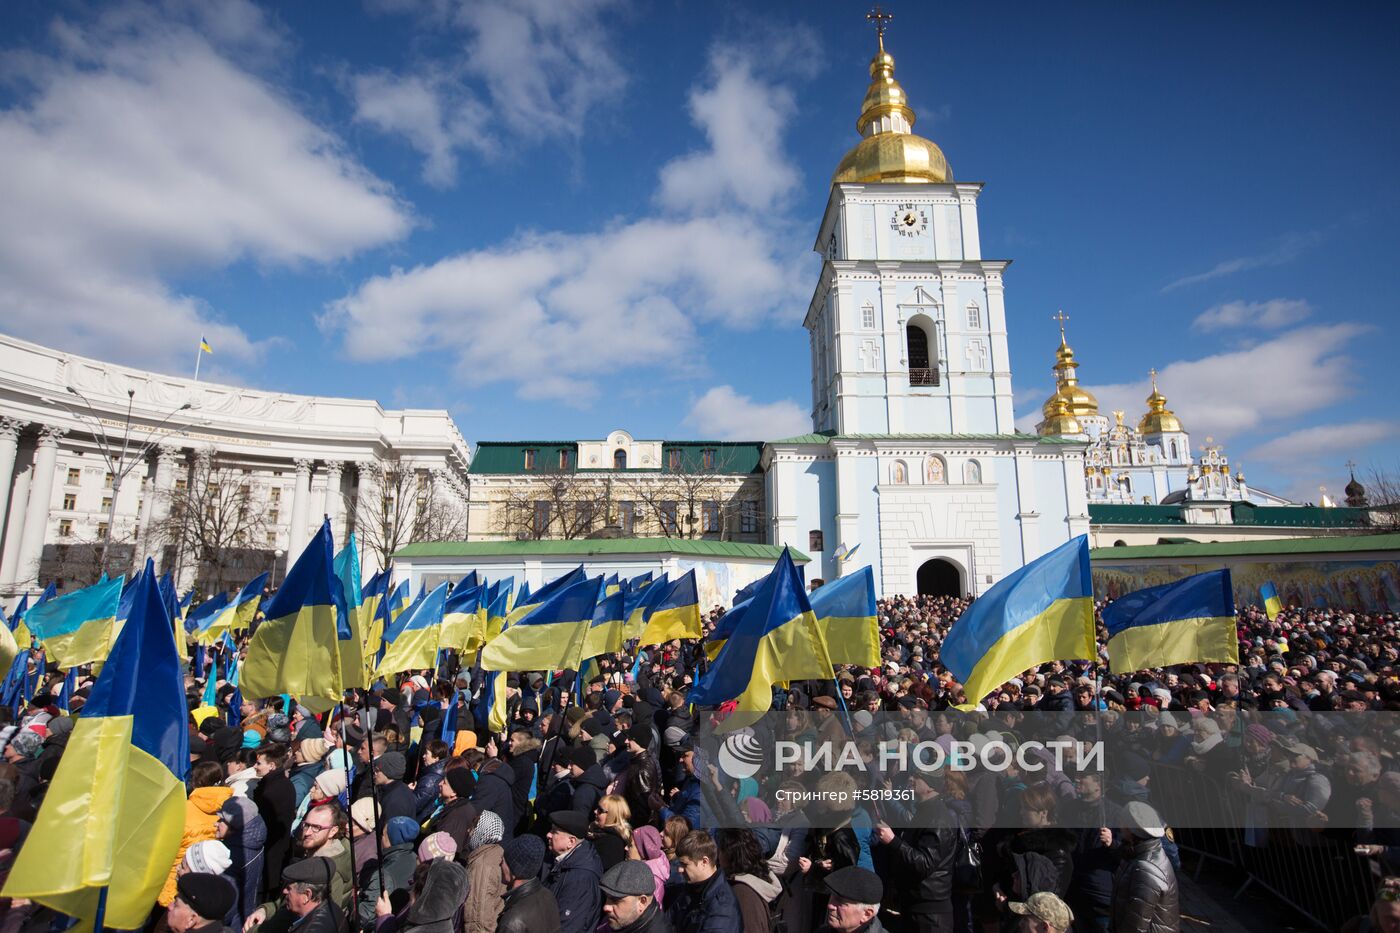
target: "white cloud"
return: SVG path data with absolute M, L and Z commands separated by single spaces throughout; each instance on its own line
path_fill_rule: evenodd
M 729 50 L 716 50 L 711 56 L 709 84 L 691 91 L 689 107 L 693 121 L 704 131 L 709 148 L 673 160 L 661 168 L 658 200 L 664 207 L 702 213 L 733 202 L 749 210 L 765 210 L 797 187 L 800 177 L 791 158 L 782 146 L 782 134 L 796 107 L 788 88 L 769 86 L 765 94 L 755 94 L 757 82 L 752 61 L 745 55 Z
M 1167 293 L 1183 287 L 1198 284 L 1252 269 L 1284 265 L 1296 260 L 1306 249 L 1323 240 L 1323 234 L 1319 232 L 1289 234 L 1282 237 L 1274 248 L 1264 253 L 1225 260 L 1205 271 L 1180 278 L 1163 287 L 1162 292 Z
M 710 389 L 695 402 L 685 420 L 687 424 L 693 425 L 702 437 L 724 440 L 773 440 L 807 433 L 811 428 L 810 416 L 796 403 L 787 399 L 769 403 L 756 402 L 748 396 L 739 394 L 729 385 L 720 385 Z
M 1157 384 L 1196 441 L 1209 435 L 1223 441 L 1244 432 L 1294 424 L 1299 416 L 1326 408 L 1351 394 L 1357 377 L 1353 361 L 1345 354 L 1345 347 L 1367 329 L 1351 322 L 1298 328 L 1275 336 L 1247 348 L 1214 354 L 1198 359 L 1173 362 L 1160 369 Z M 1136 382 L 1101 386 L 1085 382 L 1098 398 L 1102 412 L 1123 408 L 1134 421 L 1144 409 L 1151 382 L 1145 379 Z
M 748 327 L 765 319 L 797 288 L 792 272 L 775 253 L 775 245 L 742 218 L 722 217 L 679 221 L 644 219 L 591 235 L 542 234 L 497 248 L 456 255 L 431 264 L 374 277 L 327 309 L 322 325 L 342 333 L 348 355 L 359 361 L 407 358 L 427 348 L 453 351 L 459 377 L 468 383 L 513 382 L 520 396 L 585 404 L 597 393 L 597 379 L 651 370 L 682 371 L 695 364 L 695 322 L 715 322 L 733 327 Z
M 449 60 L 426 60 L 402 75 L 383 72 L 354 76 L 352 83 L 357 119 L 387 134 L 399 134 L 426 157 L 424 179 L 442 188 L 455 182 L 458 153 L 464 149 L 491 154 L 502 136 L 533 143 L 552 139 L 578 139 L 592 110 L 617 98 L 627 79 L 611 48 L 603 18 L 615 4 L 612 0 L 437 0 L 422 5 L 380 0 L 370 5 L 382 12 L 415 14 L 432 31 L 460 36 L 461 51 Z
M 481 152 L 488 151 L 491 144 L 487 109 L 473 97 L 454 92 L 449 81 L 429 75 L 397 76 L 387 72 L 357 75 L 353 80 L 357 120 L 369 124 L 384 133 L 403 135 L 413 148 L 425 156 L 423 178 L 436 187 L 449 187 L 455 180 L 458 163 L 457 149 L 468 148 Z
M 1192 321 L 1192 328 L 1209 332 L 1223 329 L 1251 327 L 1274 330 L 1295 324 L 1310 316 L 1313 309 L 1306 300 L 1290 299 L 1274 299 L 1263 302 L 1235 301 L 1217 305 L 1203 312 Z
M 514 385 L 517 396 L 586 406 L 598 395 L 600 382 L 645 372 L 689 376 L 703 369 L 702 327 L 709 325 L 749 330 L 804 302 L 805 265 L 786 234 L 742 209 L 753 198 L 734 197 L 704 215 L 679 216 L 671 212 L 624 221 L 594 233 L 532 232 L 514 241 L 374 277 L 325 309 L 321 326 L 341 335 L 347 355 L 356 360 L 405 359 L 430 348 L 452 354 L 459 379 L 471 385 L 499 382 Z M 777 79 L 762 79 L 754 68 L 741 68 L 734 73 L 746 85 L 726 90 L 726 97 L 775 100 L 788 93 Z M 728 165 L 729 157 L 710 152 L 694 157 Z
M 1400 423 L 1378 420 L 1364 420 L 1347 423 L 1322 425 L 1296 430 L 1277 437 L 1252 449 L 1248 454 L 1250 459 L 1285 465 L 1308 464 L 1316 468 L 1342 456 L 1350 456 L 1381 441 L 1392 440 L 1400 435 Z
M 125 6 L 90 25 L 61 22 L 53 30 L 60 51 L 50 57 L 27 52 L 10 58 L 10 71 L 33 90 L 0 115 L 0 304 L 8 332 L 139 365 L 181 366 L 202 331 L 226 358 L 247 359 L 255 348 L 241 328 L 218 320 L 212 308 L 168 284 L 173 276 L 248 260 L 266 264 L 329 263 L 406 234 L 412 219 L 390 191 L 343 151 L 337 138 L 313 123 L 260 78 L 243 70 L 180 19 Z M 245 3 L 214 7 L 196 23 L 213 29 L 215 42 L 236 42 L 253 35 L 264 54 L 272 47 Z

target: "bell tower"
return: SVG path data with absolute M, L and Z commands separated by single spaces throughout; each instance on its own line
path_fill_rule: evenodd
M 877 8 L 867 18 L 876 26 L 877 52 L 869 66 L 870 82 L 855 126 L 862 138 L 839 162 L 815 247 L 825 261 L 804 324 L 811 338 L 813 429 L 844 434 L 1010 434 L 1015 431 L 1002 276 L 1009 262 L 982 259 L 976 205 L 982 184 L 955 181 L 944 154 L 934 142 L 912 132 L 917 117 L 895 75 L 895 60 L 883 44 L 891 16 Z

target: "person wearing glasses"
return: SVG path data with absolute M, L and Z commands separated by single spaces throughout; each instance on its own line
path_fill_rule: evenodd
M 333 803 L 312 809 L 298 828 L 296 842 L 301 857 L 291 863 L 284 873 L 283 877 L 301 863 L 316 859 L 324 859 L 333 869 L 325 883 L 328 901 L 343 915 L 350 905 L 351 851 L 345 840 L 348 820 L 343 810 Z M 297 917 L 284 914 L 291 908 L 284 897 L 275 902 L 263 904 L 249 916 L 244 925 L 244 933 L 250 933 L 266 922 L 274 930 L 287 930 Z

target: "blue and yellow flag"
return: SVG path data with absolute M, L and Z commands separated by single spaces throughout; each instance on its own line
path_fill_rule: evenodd
M 217 622 L 227 613 L 231 613 L 228 595 L 222 592 L 189 611 L 187 624 L 191 626 L 197 644 L 209 646 L 216 642 L 223 631 L 213 629 Z
M 511 593 L 511 587 L 502 585 L 498 590 L 496 594 L 485 607 L 484 621 L 483 646 L 498 636 L 505 626 L 510 611 Z
M 623 612 L 623 594 L 619 588 L 597 601 L 590 626 L 586 636 L 583 651 L 583 658 L 590 659 L 605 654 L 615 653 L 622 650 L 624 621 Z M 607 587 L 605 582 L 604 591 Z
M 117 618 L 124 579 L 118 577 L 42 603 L 28 610 L 24 620 L 34 638 L 43 644 L 49 658 L 62 669 L 103 660 L 107 657 L 120 631 Z
M 868 565 L 820 587 L 809 595 L 819 631 L 824 638 L 832 664 L 847 664 L 870 668 L 880 665 L 880 641 L 877 617 L 878 613 L 872 570 Z
M 508 616 L 512 625 L 536 607 L 550 599 L 555 595 L 580 583 L 587 578 L 582 563 L 576 568 L 544 585 L 536 592 L 530 593 L 527 587 L 523 588 L 520 597 L 515 603 Z
M 0 671 L 9 671 L 20 651 L 8 621 L 5 617 L 2 607 L 0 610 Z
M 266 618 L 253 635 L 240 676 L 243 694 L 250 698 L 265 698 L 285 693 L 302 698 L 312 697 L 340 701 L 342 690 L 338 643 L 341 618 L 345 611 L 341 588 L 334 576 L 331 531 L 327 520 L 298 558 L 265 611 Z
M 476 585 L 465 585 L 458 583 L 447 598 L 443 616 L 441 642 L 441 647 L 455 649 L 463 653 L 474 651 L 484 643 L 484 632 L 485 614 L 483 600 L 487 593 L 487 588 Z
M 1096 633 L 1087 535 L 1078 536 L 1003 578 L 970 606 L 951 626 L 940 651 L 943 664 L 964 687 L 968 709 L 1022 670 L 1053 660 L 1097 659 Z
M 338 624 L 338 642 L 342 690 L 367 687 L 368 683 L 364 653 L 364 630 L 363 593 L 361 585 L 361 569 L 357 542 L 352 531 L 344 548 L 334 557 L 333 570 L 340 587 L 345 609 L 345 616 Z
M 604 584 L 604 595 L 609 596 L 621 591 L 622 585 L 618 574 L 614 573 L 606 577 Z
M 742 622 L 746 613 L 752 602 L 752 596 L 736 604 L 718 620 L 704 642 L 703 647 L 707 658 L 711 661 L 715 660 L 727 640 Z
M 689 696 L 696 706 L 715 706 L 736 698 L 738 711 L 762 713 L 770 708 L 774 683 L 805 679 L 832 680 L 834 673 L 816 631 L 816 620 L 789 551 L 785 549 L 776 566 L 755 593 L 741 623 L 732 632 L 707 673 Z
M 4 886 L 3 896 L 30 899 L 89 924 L 96 916 L 101 888 L 107 888 L 104 925 L 116 929 L 138 929 L 144 924 L 176 858 L 184 829 L 186 801 L 185 778 L 189 768 L 187 709 L 178 658 L 170 634 L 172 625 L 159 594 L 153 566 L 149 560 L 139 580 L 133 609 L 116 640 L 78 720 L 31 831 Z
M 213 351 L 211 346 L 203 335 L 201 335 L 199 346 L 200 353 L 208 353 L 212 355 Z
M 623 640 L 628 641 L 640 638 L 645 628 L 648 614 L 652 605 L 664 597 L 669 589 L 670 583 L 668 573 L 662 573 L 660 577 L 647 581 L 640 587 L 624 591 L 624 612 L 625 618 Z
M 600 579 L 585 579 L 572 586 L 559 590 L 518 619 L 509 620 L 503 631 L 481 650 L 480 665 L 484 670 L 519 671 L 577 669 L 581 664 L 585 638 L 592 621 L 600 588 Z
M 14 637 L 18 648 L 23 651 L 32 647 L 32 637 L 23 619 L 27 612 L 29 599 L 26 592 L 21 598 L 10 618 L 8 626 Z
M 1222 569 L 1199 574 L 1166 584 L 1132 592 L 1116 599 L 1103 610 L 1102 618 L 1109 635 L 1108 646 L 1111 673 L 1119 674 L 1184 663 L 1211 662 L 1238 664 L 1238 644 L 1232 584 L 1229 570 Z
M 388 645 L 394 642 L 407 624 L 411 615 L 427 596 L 426 591 L 420 588 L 419 594 L 401 611 L 396 614 L 394 618 L 386 623 L 382 638 L 384 644 Z
M 405 579 L 396 587 L 389 581 L 390 592 L 385 602 L 385 627 L 399 616 L 410 604 L 412 600 L 410 579 Z
M 1260 588 L 1261 597 L 1268 620 L 1273 621 L 1279 616 L 1283 609 L 1283 603 L 1274 584 L 1270 581 L 1266 581 Z
M 269 581 L 270 573 L 265 571 L 245 585 L 233 600 L 234 615 L 229 627 L 232 632 L 245 631 L 250 628 L 260 606 L 264 589 Z
M 444 612 L 447 600 L 448 583 L 442 583 L 399 617 L 403 624 L 375 671 L 381 677 L 413 669 L 434 668 L 443 628 Z
M 663 644 L 674 639 L 699 639 L 703 634 L 695 569 L 691 569 L 679 578 L 653 603 L 644 612 L 644 623 L 638 646 Z

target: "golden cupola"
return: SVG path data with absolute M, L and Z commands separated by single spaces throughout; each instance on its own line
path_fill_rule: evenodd
M 916 117 L 901 86 L 894 78 L 895 62 L 883 46 L 883 26 L 877 23 L 878 51 L 869 68 L 872 81 L 867 91 L 856 127 L 864 139 L 842 158 L 832 178 L 832 184 L 884 182 L 905 183 L 945 183 L 953 180 L 945 155 L 935 143 L 912 132 Z
M 1045 427 L 1056 417 L 1061 401 L 1069 415 L 1076 419 L 1098 416 L 1099 412 L 1096 396 L 1079 384 L 1076 372 L 1079 365 L 1074 358 L 1074 352 L 1067 342 L 1064 330 L 1064 321 L 1069 318 L 1061 313 L 1057 318 L 1060 322 L 1061 341 L 1056 353 L 1056 363 L 1053 369 L 1057 385 L 1056 390 L 1041 408 L 1046 420 L 1038 428 L 1040 434 L 1051 434 Z
M 1056 393 L 1048 402 L 1049 409 L 1046 413 L 1046 418 L 1038 427 L 1038 432 L 1044 436 L 1060 436 L 1075 435 L 1083 433 L 1082 427 L 1072 413 L 1067 399 Z
M 1159 392 L 1156 382 L 1156 369 L 1151 370 L 1152 392 L 1147 398 L 1148 410 L 1139 423 L 1138 430 L 1143 436 L 1184 431 L 1176 414 L 1166 407 L 1167 398 Z

